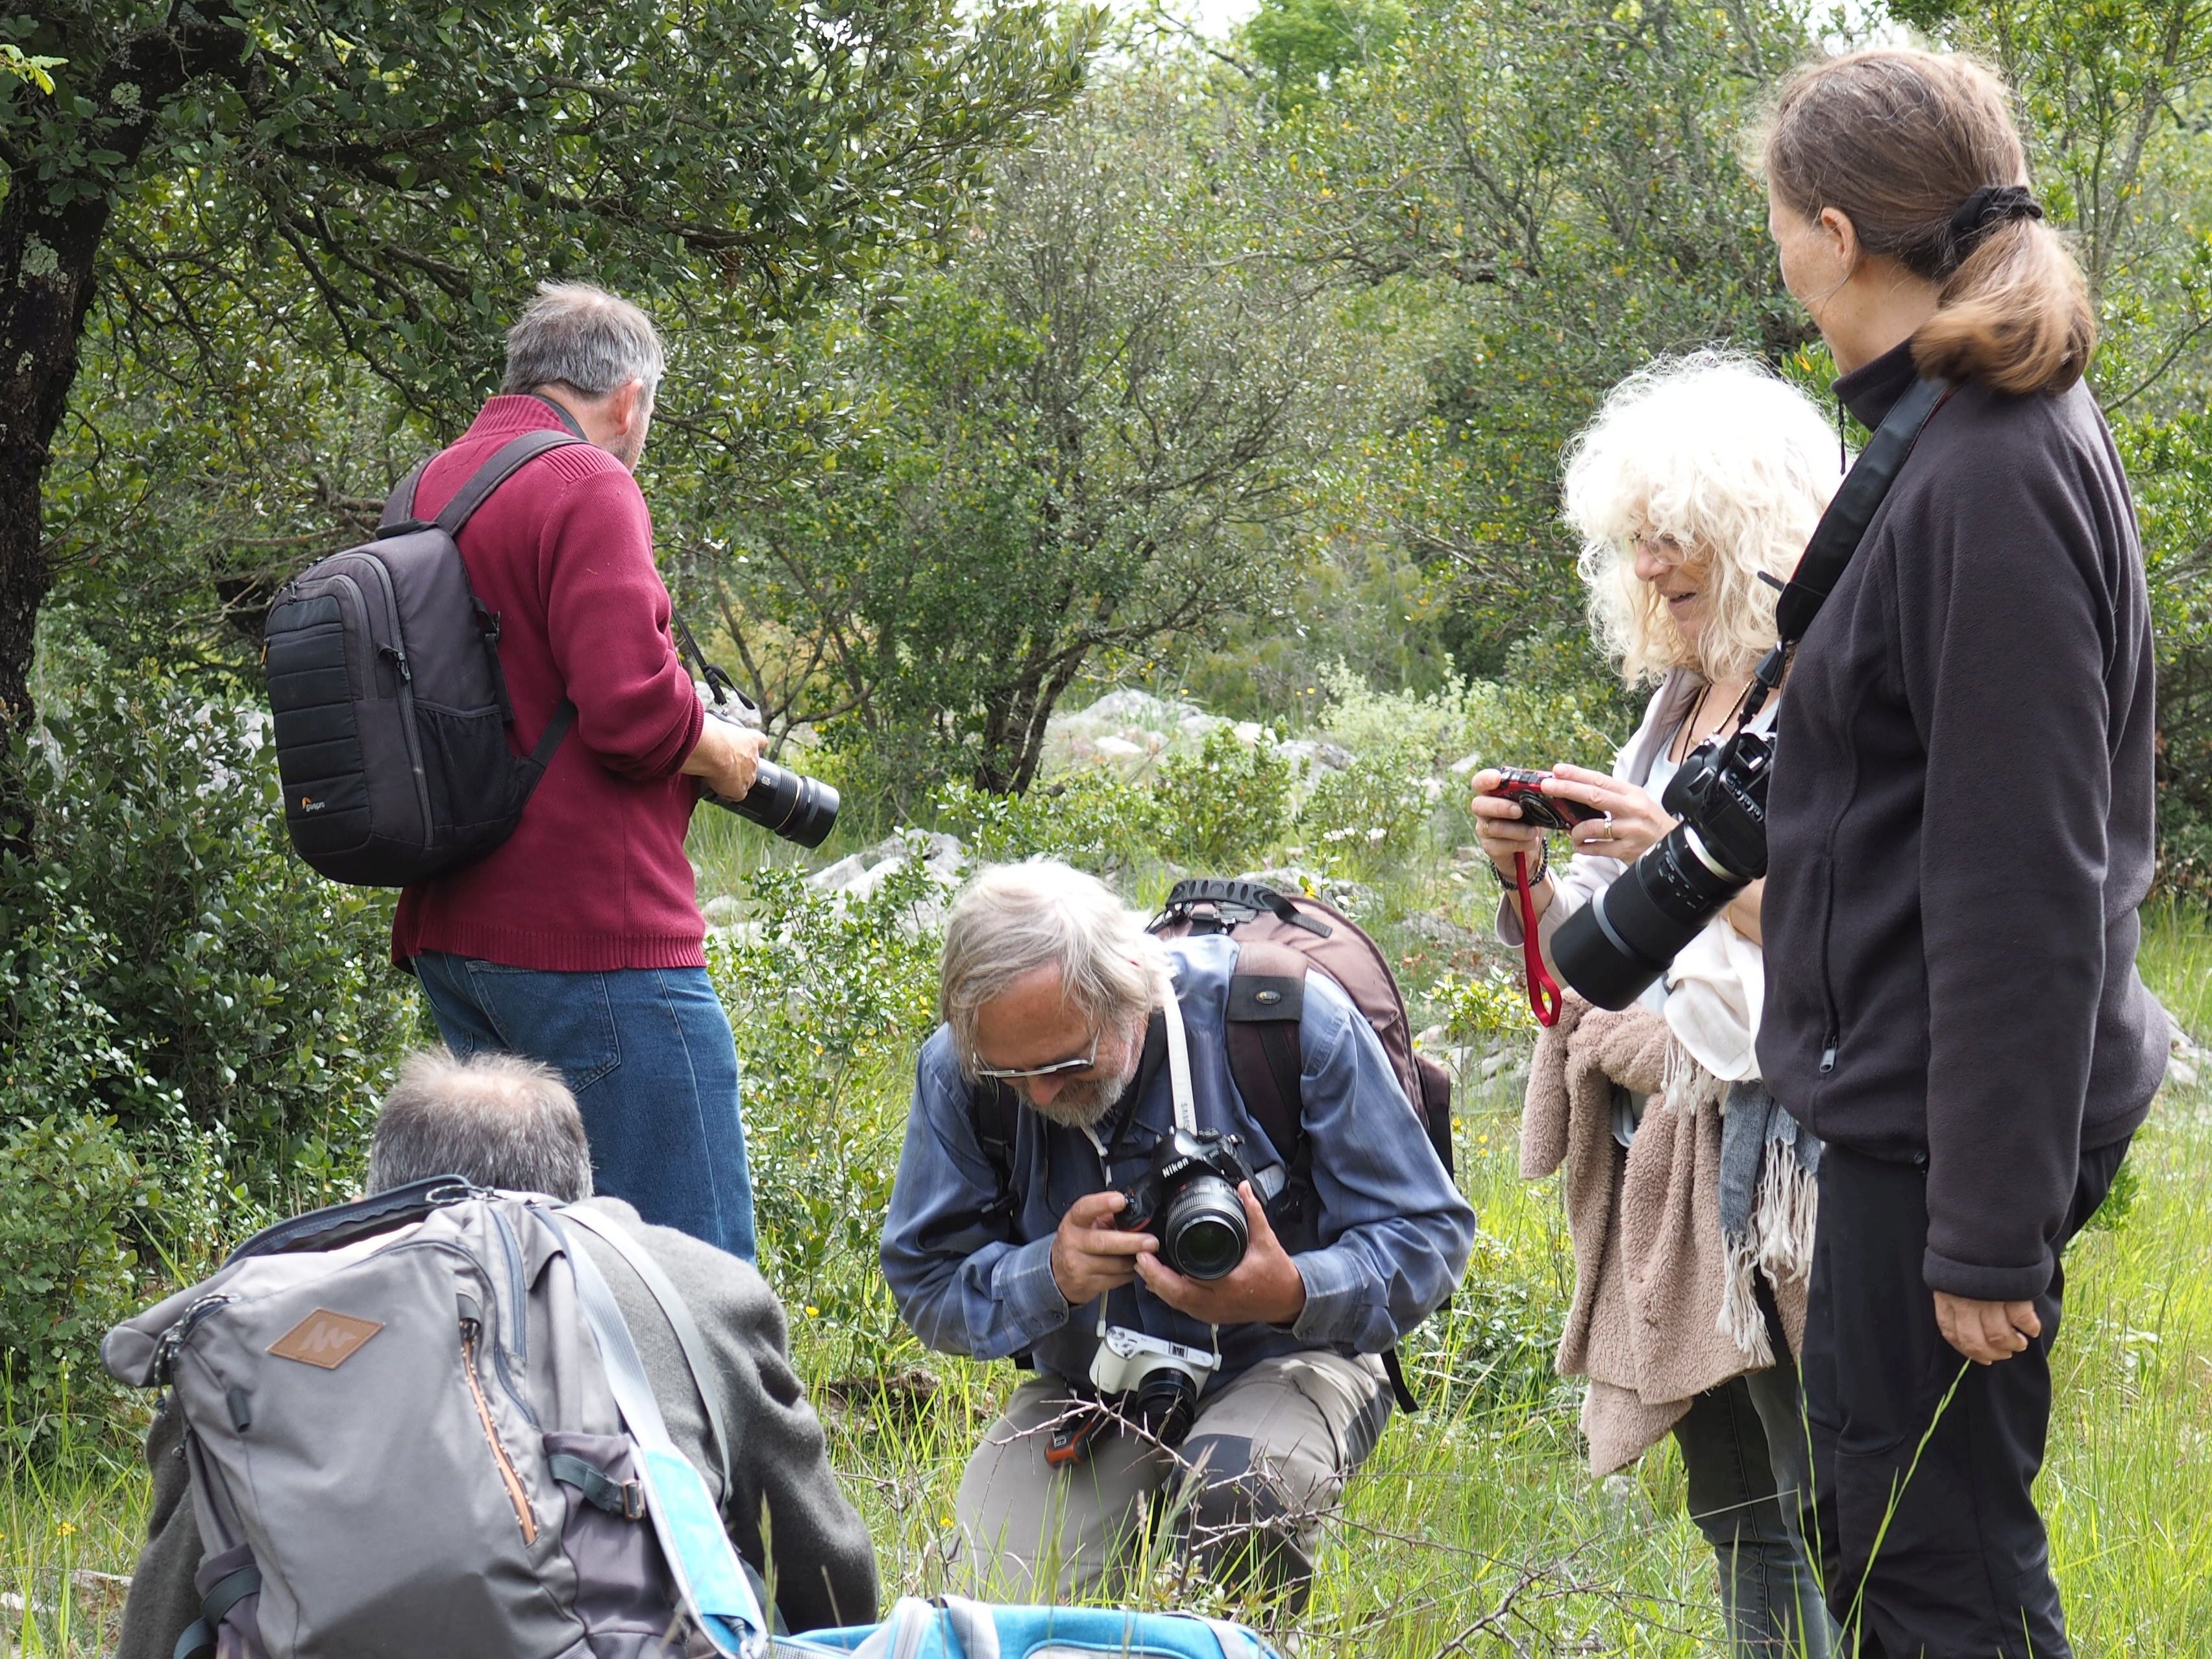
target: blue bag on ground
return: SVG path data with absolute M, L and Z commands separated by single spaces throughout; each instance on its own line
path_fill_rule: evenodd
M 1125 1612 L 1110 1609 L 992 1606 L 952 1596 L 929 1602 L 910 1597 L 900 1599 L 888 1619 L 879 1625 L 817 1632 L 775 1642 L 774 1653 L 846 1659 L 1091 1659 L 1091 1656 L 1127 1656 L 1128 1659 L 1276 1659 L 1273 1650 L 1255 1633 L 1239 1625 L 1189 1615 Z

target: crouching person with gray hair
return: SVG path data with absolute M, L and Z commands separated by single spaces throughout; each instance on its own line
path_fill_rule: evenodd
M 792 1629 L 871 1622 L 878 1611 L 878 1569 L 867 1529 L 840 1489 L 828 1462 L 823 1433 L 790 1362 L 783 1310 L 752 1266 L 673 1229 L 646 1224 L 625 1201 L 592 1196 L 592 1162 L 577 1103 L 556 1072 L 539 1063 L 495 1053 L 459 1060 L 441 1049 L 414 1055 L 383 1106 L 374 1131 L 368 1184 L 372 1194 L 390 1193 L 439 1176 L 459 1176 L 478 1188 L 538 1194 L 574 1206 L 574 1237 L 601 1273 L 629 1329 L 671 1443 L 702 1474 L 736 1553 L 773 1590 L 775 1609 Z M 191 1650 L 207 1584 L 195 1585 L 206 1556 L 191 1496 L 183 1413 L 174 1390 L 166 1391 L 146 1444 L 154 1490 L 148 1538 L 133 1578 L 116 1659 L 164 1659 Z M 593 1215 L 624 1232 L 689 1310 L 703 1359 L 696 1385 L 679 1335 L 638 1269 L 587 1224 Z M 532 1364 L 544 1367 L 549 1349 L 594 1340 L 582 1330 L 539 1330 L 532 1318 Z M 362 1571 L 373 1580 L 375 1551 L 388 1540 L 362 1539 Z M 309 1363 L 337 1366 L 351 1356 L 342 1348 L 335 1360 L 309 1356 Z M 709 1423 L 727 1431 L 724 1447 Z
M 957 1500 L 960 1577 L 970 1593 L 1015 1600 L 1072 1600 L 1115 1591 L 1149 1560 L 1173 1553 L 1231 1588 L 1303 1604 L 1324 1517 L 1375 1446 L 1392 1407 L 1382 1355 L 1449 1296 L 1467 1261 L 1474 1225 L 1370 1027 L 1343 990 L 1316 970 L 1308 974 L 1297 1027 L 1302 1146 L 1274 1146 L 1237 1087 L 1228 1054 L 1229 1001 L 1240 947 L 1219 933 L 1162 943 L 1099 881 L 1060 864 L 1041 860 L 986 870 L 955 902 L 944 948 L 940 1027 L 923 1048 L 882 1248 L 883 1267 L 904 1320 L 932 1347 L 981 1358 L 1026 1358 L 1038 1374 L 1020 1385 L 968 1463 Z

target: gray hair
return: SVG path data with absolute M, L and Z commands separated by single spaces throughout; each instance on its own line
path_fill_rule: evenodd
M 590 1197 L 593 1188 L 589 1150 L 577 1103 L 556 1070 L 507 1053 L 480 1053 L 461 1060 L 441 1047 L 416 1052 L 406 1060 L 375 1123 L 369 1159 L 368 1191 L 373 1194 L 433 1176 L 461 1176 L 478 1186 L 540 1193 L 567 1202 Z
M 943 952 L 939 1010 L 951 1028 L 961 1066 L 973 1077 L 977 1012 L 1021 979 L 1047 967 L 1058 969 L 1067 1003 L 1102 1028 L 1113 1022 L 1132 1020 L 1152 1008 L 1168 983 L 1167 963 L 1159 942 L 1104 883 L 1062 862 L 1042 858 L 985 868 L 962 892 L 951 911 Z
M 651 320 L 637 307 L 589 283 L 544 281 L 508 331 L 503 392 L 521 393 L 548 385 L 564 385 L 591 398 L 602 398 L 631 381 L 642 381 L 647 399 L 652 400 L 665 368 L 663 349 Z

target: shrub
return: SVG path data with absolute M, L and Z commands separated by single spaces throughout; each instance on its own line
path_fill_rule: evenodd
M 1429 1005 L 1450 1038 L 1463 1044 L 1534 1030 L 1534 1022 L 1521 979 L 1514 971 L 1495 964 L 1480 975 L 1462 975 L 1448 973 L 1439 977 L 1425 994 Z
M 116 945 L 81 906 L 63 906 L 0 943 L 0 1364 L 9 1384 L 6 1430 L 18 1449 L 46 1449 L 64 1413 L 98 1424 L 118 1394 L 97 1363 L 100 1336 L 167 1279 L 177 1281 L 202 1271 L 226 1229 L 216 1202 L 223 1191 L 211 1140 L 188 1123 L 180 1091 L 161 1084 L 149 1067 L 149 1034 L 128 1030 L 86 989 L 115 970 Z
M 1116 874 L 1158 843 L 1162 831 L 1161 808 L 1152 790 L 1106 767 L 1097 767 L 1035 786 L 1025 793 L 998 795 L 957 781 L 941 787 L 932 802 L 938 827 L 959 837 L 974 859 L 983 863 L 1010 861 L 1038 855 L 1057 858 L 1104 877 Z
M 1443 781 L 1425 766 L 1425 756 L 1409 742 L 1359 756 L 1344 770 L 1325 774 L 1316 781 L 1299 811 L 1299 823 L 1314 861 L 1331 874 L 1370 876 L 1387 864 L 1403 860 L 1444 794 Z
M 96 1419 L 118 1391 L 98 1365 L 98 1346 L 107 1328 L 136 1310 L 147 1277 L 141 1255 L 160 1221 L 160 1187 L 111 1120 L 64 1107 L 41 1120 L 17 1118 L 0 1128 L 0 1257 L 9 1267 L 0 1276 L 0 1363 L 8 1372 L 9 1406 L 6 1431 L 18 1450 L 34 1449 L 52 1438 L 55 1418 L 65 1401 L 79 1418 Z
M 763 1267 L 799 1317 L 823 1322 L 879 1352 L 901 1344 L 895 1312 L 873 1264 L 904 1125 L 905 1072 L 933 1024 L 939 946 L 934 913 L 942 894 L 919 858 L 908 860 L 863 899 L 823 894 L 789 869 L 762 869 L 744 882 L 751 919 L 728 936 L 710 939 L 709 969 L 731 1017 L 743 1073 L 744 1106 Z
M 2157 886 L 2166 894 L 2202 906 L 2212 905 L 2212 821 L 2190 809 L 2173 791 L 2162 791 L 2159 803 Z
M 1282 837 L 1290 823 L 1293 769 L 1269 732 L 1248 744 L 1225 726 L 1210 732 L 1197 752 L 1170 758 L 1164 765 L 1154 788 L 1160 852 L 1174 862 L 1211 872 L 1231 873 L 1257 859 Z
M 408 981 L 386 964 L 389 896 L 328 884 L 291 855 L 282 826 L 275 771 L 257 715 L 201 702 L 160 685 L 129 691 L 100 689 L 46 719 L 50 749 L 18 743 L 11 756 L 32 802 L 37 859 L 0 858 L 0 935 L 19 941 L 3 1021 L 14 1040 L 46 1047 L 93 1044 L 71 1064 L 69 1106 L 114 1117 L 125 1140 L 173 1133 L 167 1103 L 218 1138 L 234 1178 L 259 1200 L 295 1206 L 338 1197 L 356 1169 L 379 1089 L 419 1022 Z M 55 1007 L 28 988 L 57 975 L 70 981 L 78 1012 L 57 1027 Z
M 1468 1271 L 1450 1299 L 1400 1345 L 1403 1361 L 1418 1392 L 1432 1398 L 1440 1392 L 1439 1406 L 1468 1404 L 1478 1409 L 1522 1410 L 1555 1404 L 1575 1394 L 1575 1384 L 1563 1382 L 1554 1371 L 1553 1358 L 1567 1313 L 1558 1294 L 1529 1273 L 1506 1243 L 1488 1231 L 1477 1231 Z
M 1340 662 L 1330 665 L 1320 677 L 1323 705 L 1318 721 L 1334 739 L 1358 755 L 1389 750 L 1401 751 L 1411 763 L 1426 770 L 1439 770 L 1465 753 L 1471 740 L 1471 720 L 1492 690 L 1486 684 L 1454 677 L 1431 693 L 1376 690 Z

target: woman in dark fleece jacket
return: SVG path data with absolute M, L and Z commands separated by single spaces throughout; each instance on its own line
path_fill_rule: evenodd
M 1768 985 L 1759 1060 L 1778 1098 L 1827 1144 L 1803 1366 L 1827 1597 L 1868 1656 L 2067 1656 L 2063 1615 L 2031 1487 L 2045 1449 L 2064 1246 L 2100 1203 L 2163 1073 L 2168 1023 L 2136 975 L 2137 911 L 2154 870 L 2152 646 L 2141 552 L 2123 467 L 2083 377 L 2095 336 L 2081 276 L 2027 191 L 2025 157 L 1996 79 L 1966 58 L 1877 49 L 1815 64 L 1784 85 L 1763 145 L 1771 222 L 1786 285 L 1815 319 L 1842 372 L 1838 396 L 1872 427 L 1921 374 L 1951 386 L 1795 659 L 1779 720 L 1764 915 Z

